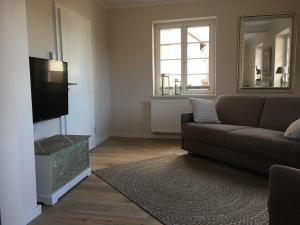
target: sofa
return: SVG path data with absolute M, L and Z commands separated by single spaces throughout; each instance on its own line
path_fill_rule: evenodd
M 300 215 L 300 170 L 294 168 L 278 165 L 273 165 L 270 170 L 270 190 L 268 206 L 269 216 L 269 225 L 300 225 Z
M 211 158 L 253 170 L 257 172 L 268 174 L 272 165 L 277 164 L 288 166 L 296 168 L 300 168 L 300 141 L 288 139 L 284 137 L 284 133 L 291 123 L 300 118 L 300 97 L 274 97 L 252 96 L 220 96 L 216 102 L 216 110 L 221 124 L 195 123 L 192 113 L 186 113 L 181 115 L 181 126 L 182 148 L 188 152 Z

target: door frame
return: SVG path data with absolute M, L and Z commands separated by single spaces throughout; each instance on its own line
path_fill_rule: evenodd
M 89 20 L 64 6 L 59 0 L 53 0 L 53 14 L 55 30 L 56 54 L 56 59 L 63 61 L 63 57 L 62 28 L 62 23 L 61 18 L 62 10 L 66 11 L 74 16 L 79 17 L 86 23 L 88 30 L 88 35 L 89 39 L 88 46 L 90 54 L 91 64 L 91 94 L 90 98 L 91 110 L 91 128 L 92 136 L 94 136 L 90 138 L 90 150 L 96 147 L 96 140 L 95 105 L 95 97 L 94 84 L 95 76 L 93 64 L 92 38 L 92 28 L 91 23 Z M 61 134 L 67 134 L 68 127 L 67 120 L 67 116 L 62 116 L 60 119 L 60 124 Z

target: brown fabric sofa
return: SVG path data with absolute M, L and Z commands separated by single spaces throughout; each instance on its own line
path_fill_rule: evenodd
M 299 225 L 300 223 L 300 170 L 284 166 L 275 165 L 271 167 L 270 174 L 270 189 L 269 202 L 268 206 L 270 218 L 269 225 Z
M 285 139 L 284 132 L 292 122 L 300 118 L 300 97 L 272 97 L 250 96 L 221 96 L 217 99 L 216 106 L 219 119 L 222 123 L 220 124 L 207 124 L 193 123 L 193 113 L 182 114 L 182 123 L 181 127 L 182 143 L 182 148 L 190 152 L 240 166 L 260 172 L 268 174 L 271 166 L 277 164 L 300 168 L 300 141 Z

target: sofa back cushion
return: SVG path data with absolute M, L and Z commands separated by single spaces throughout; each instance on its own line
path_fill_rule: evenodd
M 265 101 L 265 97 L 255 96 L 220 96 L 216 103 L 216 107 L 219 119 L 222 123 L 227 124 L 245 126 L 251 126 L 255 127 L 258 126 Z
M 280 131 L 284 131 L 288 128 L 291 123 L 300 118 L 300 97 L 267 97 L 266 99 L 264 108 L 259 126 L 259 127 L 267 129 L 277 130 Z

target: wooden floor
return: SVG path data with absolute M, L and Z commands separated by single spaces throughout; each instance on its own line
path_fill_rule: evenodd
M 148 214 L 93 174 L 83 181 L 63 197 L 55 206 L 49 207 L 43 207 L 43 214 L 29 225 L 160 225 L 160 223 Z M 178 155 L 187 153 L 181 150 L 179 140 L 156 140 L 152 139 L 112 138 L 93 150 L 90 155 L 90 159 L 92 170 L 108 167 L 113 165 L 126 163 L 165 155 L 178 154 Z

